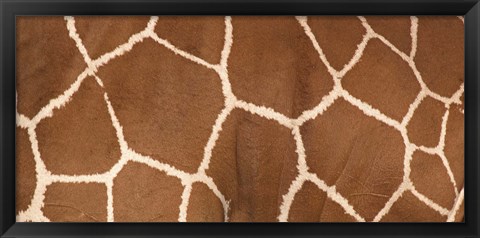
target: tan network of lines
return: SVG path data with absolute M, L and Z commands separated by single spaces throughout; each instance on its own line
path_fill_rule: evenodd
M 279 209 L 278 221 L 284 222 L 288 221 L 289 211 L 296 194 L 307 180 L 312 182 L 332 200 L 340 205 L 345 212 L 361 222 L 366 221 L 345 198 L 336 190 L 335 186 L 327 185 L 320 175 L 310 172 L 300 129 L 304 123 L 322 115 L 337 99 L 342 98 L 369 116 L 393 128 L 401 133 L 405 147 L 403 167 L 403 181 L 372 221 L 378 222 L 387 214 L 392 206 L 406 191 L 410 191 L 415 197 L 440 214 L 449 222 L 453 221 L 464 199 L 464 189 L 458 191 L 451 168 L 444 152 L 447 123 L 451 104 L 461 104 L 461 97 L 464 91 L 463 82 L 460 87 L 450 98 L 444 97 L 430 90 L 423 80 L 414 62 L 417 46 L 418 17 L 411 17 L 411 51 L 407 54 L 397 48 L 383 36 L 375 32 L 364 17 L 358 17 L 366 31 L 352 58 L 341 70 L 333 69 L 310 28 L 307 17 L 295 17 L 304 30 L 332 78 L 335 87 L 314 108 L 305 111 L 297 118 L 290 118 L 267 107 L 250 103 L 239 99 L 233 94 L 228 72 L 228 61 L 234 37 L 231 16 L 224 19 L 225 27 L 224 45 L 219 63 L 213 64 L 178 48 L 165 39 L 160 38 L 154 31 L 159 17 L 151 17 L 146 27 L 141 31 L 129 37 L 128 41 L 96 59 L 91 59 L 87 50 L 76 30 L 74 17 L 64 17 L 70 38 L 74 40 L 87 66 L 72 85 L 58 97 L 54 98 L 31 119 L 17 112 L 17 126 L 27 129 L 35 161 L 36 185 L 33 197 L 27 209 L 17 214 L 17 221 L 49 222 L 49 220 L 43 213 L 45 193 L 49 185 L 55 183 L 98 183 L 105 184 L 107 191 L 107 222 L 115 222 L 113 189 L 114 179 L 126 164 L 130 161 L 141 163 L 164 172 L 169 176 L 178 178 L 183 186 L 183 191 L 179 208 L 178 221 L 183 222 L 187 221 L 188 204 L 194 183 L 202 183 L 210 188 L 223 205 L 225 222 L 229 219 L 229 201 L 219 190 L 213 179 L 205 173 L 209 166 L 212 153 L 224 123 L 233 109 L 238 108 L 276 122 L 291 130 L 296 146 L 298 176 L 292 181 Z M 211 134 L 204 148 L 203 159 L 196 173 L 189 173 L 141 154 L 129 147 L 125 139 L 122 127 L 109 100 L 108 94 L 104 89 L 104 98 L 121 150 L 121 158 L 109 171 L 99 174 L 75 175 L 53 174 L 47 169 L 39 151 L 36 130 L 37 125 L 44 119 L 53 116 L 55 110 L 65 106 L 79 89 L 86 78 L 92 75 L 103 90 L 103 80 L 96 75 L 99 68 L 105 65 L 111 60 L 121 56 L 132 49 L 135 44 L 142 42 L 145 38 L 150 38 L 180 56 L 214 71 L 220 76 L 224 98 L 224 106 L 213 125 Z M 353 96 L 342 87 L 342 78 L 360 59 L 370 39 L 379 39 L 408 64 L 421 87 L 421 90 L 401 121 L 394 120 L 368 104 Z M 410 178 L 412 154 L 418 150 L 433 155 L 438 155 L 446 169 L 456 195 L 456 199 L 452 208 L 444 208 L 416 190 Z M 419 104 L 427 97 L 431 97 L 443 103 L 447 109 L 442 119 L 440 138 L 437 146 L 430 148 L 411 143 L 407 135 L 407 126 Z M 458 17 L 462 22 L 464 17 Z

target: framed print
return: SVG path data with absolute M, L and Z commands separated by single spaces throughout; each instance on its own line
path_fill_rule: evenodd
M 5 1 L 1 2 L 2 47 L 1 126 L 1 237 L 146 236 L 233 236 L 258 237 L 283 236 L 478 237 L 478 109 L 479 1 L 337 1 L 267 1 L 259 2 L 175 1 Z

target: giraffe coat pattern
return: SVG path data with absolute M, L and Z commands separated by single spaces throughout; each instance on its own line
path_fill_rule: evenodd
M 80 17 L 18 17 L 17 25 L 17 221 L 51 222 L 157 222 L 161 221 L 232 222 L 365 222 L 458 222 L 463 220 L 464 176 L 463 17 L 450 16 L 376 16 L 362 17 L 346 16 L 194 17 L 178 16 L 146 17 Z

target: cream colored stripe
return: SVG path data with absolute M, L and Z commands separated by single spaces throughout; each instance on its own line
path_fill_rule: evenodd
M 328 61 L 323 51 L 319 45 L 317 40 L 310 27 L 307 22 L 307 17 L 303 16 L 299 16 L 295 18 L 297 19 L 297 20 L 303 28 L 306 34 L 310 39 L 314 47 L 318 53 L 321 60 L 327 68 L 328 72 L 333 76 L 335 77 L 338 73 L 331 65 Z
M 294 181 L 291 183 L 287 193 L 282 196 L 282 202 L 280 206 L 280 213 L 278 217 L 277 216 L 278 221 L 283 222 L 287 222 L 288 220 L 289 212 L 295 196 L 302 187 L 306 179 L 302 174 L 298 174 Z
M 113 196 L 113 189 L 114 183 L 113 185 L 113 180 L 106 182 L 107 194 L 107 222 L 114 222 L 114 213 Z
M 226 16 L 225 19 L 225 30 L 224 45 L 223 49 L 221 53 L 221 59 L 220 66 L 225 69 L 227 68 L 228 64 L 228 58 L 230 54 L 231 48 L 233 44 L 233 31 L 232 20 L 230 16 Z
M 31 124 L 31 120 L 29 118 L 22 114 L 19 114 L 17 111 L 16 116 L 16 125 L 24 129 L 27 129 Z
M 410 33 L 412 43 L 411 44 L 410 59 L 413 60 L 416 54 L 417 48 L 418 30 L 418 18 L 415 16 L 411 16 L 410 18 L 411 22 L 411 26 Z
M 235 101 L 235 107 L 238 108 L 242 109 L 253 114 L 263 117 L 267 119 L 276 121 L 280 124 L 288 128 L 292 129 L 293 127 L 293 120 L 280 113 L 276 112 L 274 109 L 265 107 L 266 106 L 257 106 L 257 105 L 240 100 Z
M 364 35 L 362 40 L 360 44 L 358 44 L 357 48 L 352 58 L 336 76 L 336 77 L 341 78 L 345 76 L 347 72 L 351 70 L 358 62 L 363 54 L 368 43 L 373 37 L 373 33 L 366 31 L 368 32 Z
M 407 189 L 407 186 L 405 182 L 403 182 L 393 194 L 382 209 L 378 212 L 376 216 L 374 217 L 373 222 L 379 222 L 390 210 L 393 205 L 403 194 Z
M 457 197 L 459 193 L 454 176 L 454 175 L 449 164 L 449 162 L 445 155 L 444 154 L 443 150 L 439 155 L 443 164 L 446 169 L 447 173 L 451 183 L 452 183 L 454 191 L 456 195 Z
M 464 189 L 463 187 L 456 199 L 454 205 L 452 209 L 449 213 L 448 217 L 447 222 L 453 222 L 455 221 L 455 217 L 459 210 L 464 200 Z
M 421 201 L 431 208 L 439 213 L 444 216 L 447 216 L 449 212 L 447 209 L 442 207 L 428 198 L 424 195 L 420 193 L 413 187 L 409 189 L 412 193 L 414 195 Z
M 32 118 L 31 123 L 35 125 L 36 125 L 42 120 L 45 118 L 53 116 L 53 113 L 54 109 L 57 109 L 62 107 L 70 101 L 74 93 L 76 93 L 81 85 L 83 81 L 88 75 L 89 71 L 87 67 L 77 78 L 75 82 L 65 91 L 59 96 L 55 98 L 50 100 L 48 104 L 45 106 Z
M 200 58 L 184 51 L 179 49 L 166 40 L 161 38 L 154 32 L 150 32 L 150 36 L 153 40 L 162 45 L 176 54 L 177 54 L 191 61 L 206 67 L 210 69 L 216 69 L 215 65 L 211 64 Z
M 412 104 L 410 104 L 409 108 L 407 113 L 402 120 L 401 125 L 401 126 L 406 128 L 406 127 L 412 118 L 415 111 L 421 103 L 427 96 L 424 90 L 421 90 Z
M 195 182 L 201 182 L 208 186 L 219 199 L 224 209 L 224 220 L 226 221 L 230 220 L 228 215 L 230 207 L 229 205 L 231 200 L 227 200 L 223 194 L 220 191 L 214 181 L 211 177 L 204 174 L 199 173 L 192 176 L 192 183 Z
M 340 96 L 341 88 L 336 85 L 335 85 L 333 90 L 327 95 L 322 98 L 321 103 L 320 103 L 312 109 L 301 112 L 303 113 L 294 121 L 294 125 L 298 126 L 302 126 L 306 121 L 313 120 L 319 115 L 322 115 L 341 95 Z
M 181 222 L 186 222 L 187 220 L 187 211 L 190 197 L 192 189 L 192 183 L 191 185 L 190 183 L 185 185 L 181 197 L 182 202 L 181 202 L 179 210 L 179 216 L 178 221 Z
M 337 192 L 335 186 L 327 186 L 323 180 L 319 179 L 317 175 L 308 172 L 307 176 L 307 180 L 311 181 L 317 185 L 320 189 L 326 192 L 327 196 L 335 202 L 339 204 L 345 211 L 345 212 L 353 217 L 358 221 L 363 222 L 365 222 L 365 219 L 359 215 L 349 203 L 348 200 L 341 195 Z
M 76 44 L 76 46 L 79 50 L 82 55 L 85 62 L 92 71 L 96 73 L 97 69 L 93 63 L 92 60 L 88 54 L 86 47 L 83 44 L 78 33 L 77 32 L 75 25 L 75 20 L 72 16 L 67 16 L 63 18 L 67 21 L 67 30 L 68 28 L 70 38 L 74 40 Z
M 218 140 L 220 132 L 222 131 L 222 126 L 233 109 L 233 105 L 228 107 L 224 108 L 216 120 L 215 124 L 212 129 L 212 132 L 206 145 L 204 149 L 204 154 L 203 159 L 200 166 L 199 166 L 197 174 L 198 173 L 204 173 L 209 167 L 210 160 L 212 156 L 212 152 L 217 140 Z
M 347 101 L 361 110 L 364 114 L 368 116 L 373 117 L 377 120 L 382 122 L 398 130 L 401 130 L 402 128 L 399 122 L 393 119 L 392 119 L 385 115 L 377 109 L 374 108 L 368 104 L 363 102 L 349 94 L 349 92 L 345 90 L 342 90 L 342 97 Z

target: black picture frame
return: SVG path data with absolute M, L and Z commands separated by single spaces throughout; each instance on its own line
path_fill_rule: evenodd
M 0 70 L 1 74 L 0 97 L 0 237 L 112 237 L 116 236 L 129 237 L 194 237 L 198 236 L 219 237 L 231 236 L 240 237 L 301 237 L 463 237 L 479 237 L 479 201 L 480 186 L 478 174 L 480 167 L 478 149 L 479 143 L 480 121 L 478 117 L 480 96 L 479 78 L 480 36 L 480 4 L 478 0 L 283 0 L 121 0 L 0 0 L 0 51 L 1 57 Z M 465 209 L 465 223 L 459 223 L 228 223 L 55 223 L 15 223 L 15 125 L 15 17 L 20 15 L 253 15 L 465 15 Z

